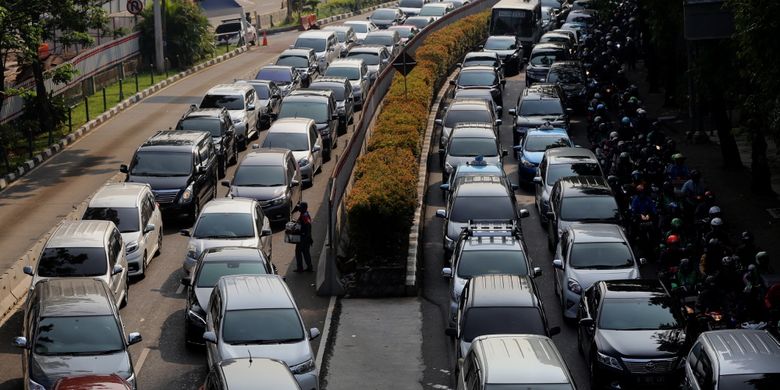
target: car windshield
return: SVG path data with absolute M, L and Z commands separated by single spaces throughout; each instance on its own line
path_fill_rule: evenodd
M 225 314 L 222 327 L 222 337 L 224 342 L 228 344 L 275 344 L 301 341 L 305 340 L 304 330 L 298 312 L 293 308 L 274 308 L 272 309 L 228 310 Z
M 564 383 L 556 384 L 542 384 L 532 383 L 530 384 L 486 384 L 485 390 L 572 390 L 573 388 L 571 384 Z
M 186 176 L 190 175 L 193 165 L 192 161 L 193 157 L 191 153 L 160 151 L 139 151 L 134 157 L 131 166 L 130 175 L 135 176 L 157 176 L 161 177 L 178 176 Z
M 419 16 L 431 16 L 436 17 L 443 16 L 445 13 L 445 8 L 443 7 L 431 7 L 423 6 L 420 11 Z
M 606 243 L 574 243 L 570 252 L 568 262 L 571 267 L 577 269 L 599 269 L 622 268 L 628 267 L 634 264 L 633 257 L 629 248 L 624 242 L 608 242 Z
M 260 80 L 265 80 L 274 81 L 278 85 L 284 85 L 292 83 L 292 75 L 290 71 L 286 69 L 274 69 L 264 68 L 259 71 L 255 77 L 255 79 Z
M 528 276 L 528 266 L 526 258 L 524 254 L 521 250 L 464 250 L 457 261 L 457 276 L 464 279 L 487 274 L 506 274 Z
M 141 230 L 139 220 L 139 210 L 135 207 L 88 207 L 84 213 L 83 220 L 99 220 L 112 221 L 122 233 L 136 232 Z
M 251 214 L 247 213 L 201 213 L 198 219 L 197 225 L 192 236 L 197 239 L 239 239 L 252 238 L 255 236 L 254 225 L 255 225 Z
M 180 121 L 177 127 L 178 130 L 184 130 L 205 131 L 211 133 L 212 137 L 222 137 L 220 118 L 208 117 L 191 117 L 189 118 L 185 118 Z
M 475 57 L 471 58 L 465 59 L 463 63 L 463 67 L 474 66 L 489 66 L 496 67 L 500 64 L 495 58 L 485 57 Z
M 380 61 L 380 57 L 377 53 L 357 52 L 351 52 L 347 54 L 347 58 L 355 58 L 362 59 L 366 65 L 379 65 Z
M 676 317 L 669 299 L 661 297 L 653 297 L 649 298 L 608 298 L 602 301 L 599 320 L 599 328 L 607 330 L 664 330 L 680 328 L 680 323 Z
M 511 38 L 496 38 L 492 37 L 488 38 L 484 46 L 484 49 L 495 50 L 505 50 L 514 49 L 516 43 L 515 39 Z
M 493 123 L 492 117 L 489 111 L 485 110 L 449 110 L 446 115 L 443 122 L 445 127 L 454 127 L 456 124 L 464 122 Z
M 494 86 L 497 82 L 497 77 L 494 71 L 487 72 L 483 71 L 470 71 L 466 72 L 461 72 L 458 78 L 458 86 Z
M 294 68 L 308 68 L 309 62 L 307 58 L 298 56 L 280 56 L 276 62 L 276 65 L 283 65 L 290 66 Z
M 345 100 L 345 87 L 333 84 L 329 85 L 325 85 L 316 83 L 309 85 L 308 89 L 317 90 L 332 91 L 334 95 L 335 100 L 340 101 Z
M 509 196 L 503 197 L 498 197 L 460 196 L 455 198 L 451 210 L 451 214 L 449 218 L 452 222 L 465 223 L 474 219 L 499 220 L 512 220 L 516 219 L 515 209 L 513 204 L 513 200 Z
M 350 80 L 360 80 L 360 69 L 357 67 L 349 67 L 329 66 L 323 76 L 344 77 Z
M 553 62 L 564 59 L 563 51 L 546 51 L 540 52 L 532 53 L 529 63 L 536 66 L 550 66 Z
M 766 373 L 764 374 L 750 374 L 728 375 L 723 375 L 718 378 L 719 386 L 725 389 L 734 390 L 773 390 L 777 388 L 777 384 L 780 379 L 780 373 Z
M 466 311 L 461 337 L 463 341 L 470 342 L 475 338 L 483 335 L 500 334 L 523 334 L 546 335 L 546 330 L 539 309 L 532 307 L 473 307 Z
M 381 35 L 376 34 L 374 35 L 367 35 L 362 44 L 367 45 L 376 45 L 391 46 L 394 44 L 394 40 L 392 36 L 383 34 Z
M 421 8 L 423 5 L 424 1 L 422 0 L 401 0 L 398 5 L 399 7 L 410 8 Z
M 371 15 L 371 19 L 380 20 L 392 20 L 395 18 L 396 14 L 395 10 L 385 9 L 381 10 L 377 10 Z
M 320 101 L 293 101 L 287 100 L 282 103 L 278 118 L 308 118 L 313 120 L 318 123 L 323 123 L 328 122 L 329 118 L 328 111 L 328 103 Z
M 619 210 L 615 200 L 612 196 L 584 196 L 582 197 L 567 197 L 562 200 L 560 219 L 567 221 L 594 222 L 613 222 L 618 220 Z
M 250 82 L 240 80 L 236 83 L 245 83 L 251 85 L 254 89 L 259 99 L 269 99 L 270 95 L 270 89 L 268 85 L 264 83 Z
M 553 69 L 548 73 L 547 80 L 548 83 L 552 83 L 573 84 L 583 83 L 582 75 L 578 68 L 569 67 L 571 68 L 560 67 Z
M 398 32 L 400 37 L 403 38 L 411 38 L 414 34 L 413 27 L 409 26 L 404 26 L 400 27 L 391 29 Z
M 238 32 L 241 30 L 241 24 L 237 22 L 234 22 L 230 23 L 225 23 L 221 24 L 215 28 L 215 34 L 233 33 Z
M 309 142 L 307 134 L 301 133 L 293 133 L 269 132 L 262 145 L 265 148 L 279 148 L 288 149 L 294 151 L 309 151 Z
M 600 167 L 597 163 L 575 163 L 571 164 L 553 164 L 548 166 L 547 171 L 547 178 L 546 182 L 548 186 L 553 186 L 561 177 L 576 176 L 601 176 L 602 174 Z
M 334 31 L 337 37 L 337 39 L 339 42 L 340 43 L 344 43 L 346 40 L 347 33 L 346 31 L 332 30 L 328 30 L 330 31 Z
M 558 116 L 563 115 L 563 109 L 559 100 L 551 99 L 546 99 L 544 100 L 523 100 L 520 107 L 520 116 Z
M 448 155 L 456 157 L 474 157 L 478 156 L 493 157 L 498 156 L 498 146 L 495 139 L 489 138 L 465 137 L 453 137 L 448 148 Z
M 285 185 L 286 181 L 284 167 L 275 165 L 241 165 L 237 170 L 233 181 L 231 184 L 235 186 L 256 187 L 272 187 Z
M 48 356 L 59 355 L 95 355 L 121 352 L 125 349 L 123 339 L 116 320 L 112 315 L 97 315 L 90 316 L 43 317 L 38 324 L 33 349 L 35 354 Z
M 530 135 L 526 137 L 524 150 L 530 152 L 543 152 L 550 148 L 571 146 L 570 140 L 566 137 L 559 135 Z
M 358 23 L 352 24 L 348 23 L 346 24 L 353 28 L 353 30 L 357 33 L 367 33 L 369 28 L 368 24 L 366 23 Z
M 198 272 L 196 287 L 201 288 L 213 288 L 217 283 L 220 277 L 232 275 L 256 275 L 267 274 L 266 269 L 260 261 L 207 261 L 200 266 Z
M 226 95 L 208 94 L 204 96 L 199 108 L 225 108 L 229 110 L 244 110 L 244 97 L 241 95 Z
M 327 40 L 323 38 L 312 38 L 300 37 L 295 41 L 294 48 L 310 48 L 317 52 L 321 52 L 325 51 L 326 45 Z
M 45 277 L 87 277 L 104 276 L 107 271 L 107 266 L 106 253 L 104 247 L 62 247 L 60 248 L 48 248 L 44 249 L 39 260 L 37 270 L 38 276 Z

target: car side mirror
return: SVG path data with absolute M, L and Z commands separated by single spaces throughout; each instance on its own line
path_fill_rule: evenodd
M 497 105 L 496 107 L 496 111 L 501 112 L 503 109 L 504 108 L 500 105 Z
M 480 44 L 479 46 L 478 44 L 478 49 L 481 50 L 485 49 L 484 48 L 484 45 Z
M 198 166 L 196 169 L 196 173 L 198 174 L 202 174 L 206 173 L 206 167 L 202 166 Z
M 24 266 L 23 269 L 24 274 L 31 276 L 34 276 L 34 272 L 32 266 Z
M 547 211 L 549 212 L 545 212 L 547 213 L 545 214 L 548 219 L 554 219 L 555 217 L 555 216 L 554 212 L 551 211 Z
M 311 328 L 309 332 L 310 332 L 310 339 L 312 340 L 318 338 L 321 334 L 318 328 Z
M 125 164 L 121 164 L 119 169 L 121 173 L 123 173 L 127 174 L 129 171 L 128 166 Z
M 112 269 L 112 270 L 111 274 L 114 275 L 120 274 L 124 269 L 121 265 L 117 264 L 116 263 Z
M 321 149 L 321 147 L 319 145 L 315 145 L 314 147 L 313 145 L 312 152 L 316 152 L 315 153 L 320 151 Z
M 445 209 L 438 209 L 436 212 L 436 216 L 440 218 L 445 218 L 447 217 L 447 213 Z
M 513 148 L 513 150 L 520 152 L 522 155 L 522 145 L 514 145 Z
M 22 348 L 25 349 L 29 348 L 29 344 L 27 338 L 22 336 L 18 337 L 15 337 L 13 341 L 13 345 L 18 348 Z
M 542 271 L 541 267 L 533 267 L 533 276 L 534 278 L 542 276 Z
M 247 107 L 247 111 L 254 111 L 256 107 L 254 104 L 248 104 Z
M 449 83 L 450 85 L 455 86 L 456 84 L 456 80 L 450 80 Z
M 541 185 L 542 183 L 541 177 L 539 176 L 535 176 L 532 180 L 534 184 Z
M 187 237 L 190 237 L 191 235 L 191 233 L 189 229 L 184 229 L 180 230 L 180 235 Z
M 153 224 L 148 224 L 144 227 L 143 232 L 143 234 L 147 234 L 153 232 L 156 228 L 157 227 Z
M 137 344 L 138 343 L 142 341 L 143 339 L 140 333 L 138 332 L 132 332 L 128 334 L 127 343 L 129 345 Z
M 183 277 L 185 278 L 181 278 L 180 283 L 181 285 L 186 286 L 190 286 L 191 284 L 191 279 L 188 277 Z
M 503 85 L 507 84 L 506 83 L 506 79 L 502 79 L 500 83 Z
M 548 332 L 550 336 L 554 336 L 555 335 L 560 334 L 561 330 L 562 329 L 558 326 L 550 327 Z
M 647 263 L 647 259 L 643 257 L 639 259 L 639 264 L 642 265 L 648 264 Z
M 452 276 L 452 268 L 448 267 L 444 267 L 443 269 L 442 267 L 441 276 L 444 278 L 451 278 Z
M 594 324 L 594 320 L 591 318 L 583 318 L 578 321 L 579 326 L 588 328 L 593 326 Z
M 571 115 L 575 112 L 574 111 L 572 108 L 566 108 L 565 110 L 566 114 Z
M 289 49 L 293 49 L 296 47 L 293 45 L 289 45 L 288 47 Z
M 530 214 L 528 210 L 526 209 L 520 209 L 519 213 L 519 217 L 522 218 L 526 218 L 530 216 Z
M 504 157 L 508 156 L 508 151 L 506 149 L 502 149 L 501 152 L 501 156 Z
M 272 234 L 272 230 L 269 228 L 263 228 L 261 231 L 261 237 L 265 237 L 273 235 Z
M 452 338 L 456 338 L 457 336 L 457 332 L 456 328 L 452 327 L 449 327 L 445 329 L 445 335 L 446 335 Z
M 437 125 L 441 125 L 439 126 L 443 125 L 443 120 L 441 119 L 435 119 L 435 124 Z
M 502 119 L 496 119 L 495 121 L 495 125 L 497 126 L 501 126 L 503 123 Z
M 293 187 L 296 187 L 300 185 L 300 181 L 293 179 L 292 181 L 291 179 L 290 185 L 291 189 Z
M 208 331 L 203 333 L 202 337 L 204 340 L 204 341 L 216 344 L 217 342 L 216 334 L 214 332 Z
M 459 68 L 462 67 L 462 63 L 456 63 L 455 66 Z
M 553 267 L 557 269 L 563 270 L 565 268 L 561 259 L 554 259 L 553 262 Z
M 514 183 L 511 183 L 510 185 L 512 190 L 515 191 L 517 191 L 519 189 L 519 185 Z
M 509 109 L 508 112 L 511 116 L 516 116 L 517 114 L 516 109 Z
M 450 189 L 450 185 L 447 183 L 443 184 L 442 184 L 439 186 L 442 191 L 449 191 Z
M 252 149 L 257 150 L 255 149 L 260 149 L 261 147 L 261 145 L 257 143 L 253 143 L 251 146 Z
M 369 16 L 367 16 L 366 19 L 369 20 L 372 18 Z

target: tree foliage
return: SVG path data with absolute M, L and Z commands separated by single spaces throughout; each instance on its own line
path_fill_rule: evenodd
M 190 66 L 199 60 L 207 57 L 214 52 L 214 37 L 210 30 L 208 19 L 197 4 L 186 0 L 165 0 L 165 13 L 163 17 L 165 21 L 164 32 L 165 50 L 164 54 L 172 67 L 179 68 Z M 151 62 L 154 58 L 154 28 L 153 7 L 146 7 L 142 14 L 143 19 L 136 27 L 142 33 L 140 42 L 142 55 Z

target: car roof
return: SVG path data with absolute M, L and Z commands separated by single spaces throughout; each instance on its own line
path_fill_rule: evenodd
M 474 126 L 471 124 L 467 124 L 459 123 L 453 130 L 451 134 L 451 138 L 461 137 L 480 138 L 488 138 L 495 139 L 496 136 L 492 127 Z
M 381 8 L 378 8 L 374 10 L 374 12 L 379 11 L 391 11 L 395 12 L 399 9 L 395 8 L 392 8 L 385 7 Z
M 205 262 L 234 261 L 266 261 L 265 256 L 261 250 L 253 247 L 240 247 L 237 246 L 233 247 L 217 247 L 206 249 L 202 257 L 201 261 Z
M 473 52 L 468 52 L 464 57 L 464 61 L 465 59 L 474 58 L 485 58 L 489 57 L 495 59 L 499 59 L 499 55 L 495 52 L 475 51 Z
M 620 226 L 614 224 L 602 223 L 576 223 L 571 225 L 569 229 L 572 234 L 572 241 L 575 243 L 624 243 L 628 244 Z
M 460 73 L 469 72 L 488 72 L 496 74 L 496 69 L 492 66 L 486 65 L 475 65 L 473 66 L 469 66 L 461 69 Z
M 468 163 L 466 164 L 459 164 L 456 170 L 455 175 L 461 174 L 472 173 L 483 173 L 487 174 L 492 173 L 499 173 L 503 175 L 504 173 L 503 169 L 493 164 L 477 165 L 473 165 Z
M 267 69 L 275 70 L 274 69 L 278 70 L 283 69 L 288 71 L 291 72 L 291 73 L 295 71 L 292 66 L 284 65 L 265 65 L 257 72 Z
M 205 204 L 202 209 L 201 214 L 218 213 L 249 213 L 253 212 L 253 207 L 255 203 L 254 199 L 242 198 L 216 198 L 218 199 L 213 199 Z
M 333 92 L 329 90 L 302 89 L 298 89 L 291 91 L 288 95 L 288 97 L 301 97 L 322 98 L 328 98 L 332 96 Z M 287 100 L 287 97 L 284 98 Z
M 549 164 L 554 164 L 573 163 L 582 162 L 586 160 L 590 160 L 593 162 L 597 162 L 595 155 L 590 149 L 579 147 L 559 147 L 548 149 L 545 153 L 545 157 Z
M 286 364 L 278 360 L 266 358 L 249 358 L 235 358 L 223 360 L 216 364 L 222 372 L 226 382 L 228 389 L 281 390 L 301 390 Z M 259 382 L 258 378 L 263 378 Z
M 280 53 L 278 57 L 287 56 L 304 56 L 308 57 L 315 54 L 314 50 L 310 48 L 290 48 L 292 49 L 287 49 Z
M 331 35 L 335 35 L 335 32 L 326 30 L 322 30 L 316 31 L 308 30 L 310 31 L 305 31 L 299 34 L 298 38 L 320 38 L 325 39 L 329 37 Z
M 455 109 L 460 110 L 473 110 L 478 109 L 493 110 L 484 99 L 471 99 L 459 99 L 451 102 L 446 110 L 451 110 Z
M 486 39 L 490 40 L 491 38 L 502 39 L 507 39 L 516 40 L 517 38 L 513 35 L 491 35 Z
M 367 37 L 370 36 L 393 36 L 398 34 L 397 31 L 391 30 L 376 30 L 367 33 Z
M 606 280 L 598 283 L 602 286 L 603 298 L 642 298 L 669 297 L 666 290 L 658 279 L 627 279 L 623 280 Z
M 485 383 L 492 384 L 543 383 L 547 384 L 560 383 L 571 383 L 567 366 L 551 339 L 537 335 L 487 335 L 476 338 L 473 342 L 472 347 L 482 361 L 481 366 L 485 373 Z
M 455 196 L 474 197 L 486 197 L 507 196 L 509 195 L 501 177 L 495 176 L 465 176 L 459 179 L 461 181 L 457 188 Z
M 96 220 L 64 220 L 59 225 L 47 241 L 46 246 L 48 248 L 81 247 L 104 247 L 106 234 L 116 228 L 112 221 Z
M 522 241 L 511 234 L 509 235 L 479 236 L 469 236 L 464 239 L 464 245 L 462 248 L 463 251 L 493 250 L 519 250 L 524 253 L 524 249 L 522 245 Z
M 706 342 L 713 350 L 719 363 L 720 375 L 736 375 L 756 373 L 780 373 L 780 344 L 771 334 L 764 330 L 736 329 L 703 332 L 699 339 Z
M 275 120 L 267 132 L 299 133 L 308 133 L 310 126 L 315 123 L 312 119 L 308 118 L 298 117 L 296 118 L 284 118 Z
M 329 26 L 325 26 L 321 28 L 322 30 L 327 31 L 333 31 L 346 32 L 352 29 L 352 27 L 348 25 L 333 25 Z
M 139 149 L 153 148 L 159 150 L 179 150 L 183 147 L 191 150 L 193 146 L 205 138 L 211 138 L 210 132 L 189 130 L 165 130 L 163 131 L 159 131 L 144 142 Z
M 253 91 L 253 87 L 240 83 L 235 83 L 231 84 L 221 84 L 211 87 L 206 93 L 207 95 L 216 94 L 239 94 L 244 93 L 251 90 Z
M 561 128 L 554 128 L 548 129 L 532 128 L 527 131 L 526 137 L 537 136 L 565 136 L 565 138 L 569 138 L 568 134 L 566 130 Z
M 239 166 L 248 165 L 252 166 L 261 165 L 282 165 L 284 162 L 285 155 L 290 152 L 288 149 L 280 148 L 261 148 L 253 150 L 247 154 L 241 162 Z
M 532 54 L 539 51 L 551 51 L 566 50 L 566 46 L 560 43 L 556 42 L 547 42 L 545 43 L 539 43 L 534 46 L 532 50 Z
M 40 305 L 40 317 L 54 317 L 90 315 L 113 315 L 108 289 L 103 281 L 92 278 L 53 278 L 40 281 L 35 286 L 36 296 Z
M 149 184 L 141 183 L 119 182 L 121 183 L 110 183 L 103 186 L 94 194 L 89 203 L 89 207 L 137 207 L 139 198 L 150 188 Z
M 368 52 L 370 53 L 379 52 L 383 50 L 387 50 L 385 46 L 381 45 L 373 44 L 369 44 L 371 45 L 364 45 L 356 46 L 351 48 L 348 53 L 351 53 L 356 52 L 354 53 L 363 52 Z
M 277 275 L 232 275 L 230 276 L 224 276 L 220 278 L 216 287 L 224 293 L 223 298 L 226 310 L 238 310 L 268 308 L 295 308 L 295 304 L 282 278 Z
M 311 85 L 316 84 L 336 84 L 344 88 L 348 82 L 348 78 L 344 77 L 336 76 L 323 76 L 311 81 L 310 86 L 309 84 L 309 89 L 311 89 Z
M 566 60 L 564 61 L 558 61 L 554 62 L 551 66 L 551 68 L 582 68 L 582 64 L 580 61 L 574 60 Z
M 540 87 L 536 85 L 532 85 L 524 90 L 520 98 L 521 101 L 530 100 L 560 100 L 557 90 L 553 86 L 544 87 Z
M 373 24 L 373 23 L 369 21 L 357 20 L 352 20 L 350 21 L 346 21 L 342 24 L 347 25 L 364 25 Z
M 217 118 L 223 113 L 224 108 L 194 108 L 186 113 L 182 118 L 183 119 L 194 117 L 213 117 Z
M 436 8 L 447 7 L 447 3 L 427 3 L 423 5 L 423 7 Z
M 570 196 L 570 193 L 576 196 L 577 195 L 585 194 L 590 195 L 613 195 L 610 187 L 606 180 L 600 176 L 570 176 L 559 179 L 556 185 L 560 185 L 562 190 L 566 193 L 566 196 Z
M 473 277 L 469 280 L 470 296 L 470 302 L 469 307 L 534 307 L 539 306 L 532 283 L 528 277 L 516 275 L 494 274 L 487 274 Z
M 358 67 L 363 65 L 364 64 L 364 60 L 359 58 L 342 58 L 334 60 L 330 63 L 329 67 L 338 66 L 347 66 Z

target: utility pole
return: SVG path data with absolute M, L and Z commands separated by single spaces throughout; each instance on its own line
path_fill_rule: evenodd
M 162 23 L 161 2 L 163 0 L 154 0 L 153 8 L 154 20 L 154 31 L 155 53 L 155 66 L 158 74 L 162 74 L 165 71 L 164 66 L 163 37 Z

